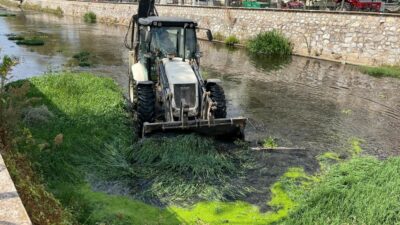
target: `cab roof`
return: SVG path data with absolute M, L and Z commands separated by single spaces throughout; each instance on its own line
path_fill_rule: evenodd
M 186 24 L 193 24 L 194 28 L 195 27 L 198 25 L 197 22 L 194 21 L 189 19 L 176 17 L 163 17 L 155 16 L 151 16 L 149 17 L 143 18 L 139 18 L 139 19 L 138 23 L 141 25 L 150 26 L 154 26 L 173 27 L 182 27 Z

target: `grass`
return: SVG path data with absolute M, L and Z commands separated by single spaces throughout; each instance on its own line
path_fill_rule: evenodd
M 63 10 L 59 7 L 58 7 L 55 9 L 46 7 L 44 8 L 39 5 L 27 3 L 25 1 L 25 3 L 21 5 L 21 8 L 25 10 L 30 10 L 47 13 L 53 14 L 58 16 L 62 16 L 63 14 Z M 0 0 L 0 4 L 6 6 L 15 7 L 19 7 L 19 3 L 15 2 L 17 1 L 4 0 Z
M 387 77 L 400 78 L 400 66 L 393 66 L 387 65 L 383 65 L 378 67 L 374 67 L 364 66 L 360 67 L 360 70 L 364 73 L 368 74 L 375 77 Z
M 40 174 L 47 188 L 56 198 L 73 216 L 68 220 L 86 224 L 192 224 L 201 221 L 214 224 L 229 222 L 263 224 L 279 220 L 284 216 L 287 210 L 285 196 L 279 192 L 279 186 L 274 186 L 271 206 L 276 207 L 278 211 L 260 213 L 258 207 L 242 201 L 224 201 L 246 194 L 246 187 L 239 186 L 244 159 L 241 153 L 233 153 L 216 147 L 213 140 L 192 135 L 155 139 L 147 139 L 132 146 L 132 131 L 129 126 L 129 118 L 124 108 L 124 102 L 121 91 L 111 79 L 98 78 L 86 73 L 77 74 L 64 73 L 56 75 L 47 75 L 29 79 L 30 86 L 26 95 L 34 102 L 31 107 L 35 110 L 26 121 L 37 121 L 28 123 L 21 122 L 22 130 L 29 139 L 21 137 L 20 152 L 26 155 L 27 162 L 32 162 L 34 170 Z M 111 195 L 91 190 L 92 182 L 108 182 L 117 182 L 121 185 L 131 185 L 137 201 L 128 197 Z M 165 204 L 165 208 L 160 208 L 144 203 L 140 199 L 147 201 L 151 199 L 156 200 L 153 204 Z M 13 82 L 12 86 L 21 86 L 23 81 Z M 86 177 L 94 177 L 95 181 L 87 181 Z M 56 215 L 46 211 L 45 217 Z M 189 206 L 173 204 L 186 202 Z M 37 119 L 30 117 L 40 115 Z M 36 113 L 37 109 L 44 113 Z M 62 224 L 60 221 L 53 224 Z
M 234 45 L 239 43 L 240 42 L 238 38 L 234 35 L 231 35 L 229 36 L 224 39 L 224 43 L 229 46 L 234 46 Z
M 29 121 L 37 121 L 24 124 L 24 129 L 32 141 L 21 150 L 33 164 L 35 171 L 39 171 L 49 189 L 64 206 L 71 211 L 75 220 L 81 223 L 132 224 L 180 224 L 197 218 L 196 211 L 178 206 L 171 206 L 161 209 L 127 197 L 108 195 L 103 193 L 92 191 L 86 177 L 95 177 L 97 182 L 114 181 L 124 185 L 133 183 L 136 198 L 146 200 L 155 199 L 162 204 L 174 202 L 205 200 L 208 204 L 229 209 L 236 205 L 242 205 L 238 210 L 244 210 L 252 215 L 258 215 L 257 207 L 245 202 L 228 203 L 219 201 L 247 193 L 241 187 L 235 184 L 240 175 L 241 156 L 216 148 L 213 140 L 192 135 L 160 139 L 148 139 L 132 146 L 132 133 L 124 107 L 124 102 L 121 91 L 111 79 L 98 78 L 88 74 L 68 74 L 50 75 L 29 79 L 30 86 L 27 96 L 36 101 L 31 107 L 45 113 L 30 113 Z M 213 217 L 214 210 L 200 207 L 202 203 L 193 205 L 206 213 L 201 219 L 207 221 Z M 239 221 L 250 220 L 244 214 Z M 227 220 L 234 215 L 226 211 Z M 11 84 L 18 87 L 22 81 Z M 39 114 L 37 119 L 31 117 Z
M 246 47 L 251 52 L 257 54 L 276 56 L 284 57 L 292 54 L 293 46 L 289 39 L 284 36 L 283 34 L 276 30 L 272 30 L 274 31 L 270 31 L 258 34 L 257 36 L 249 40 Z
M 77 62 L 79 66 L 84 67 L 89 67 L 93 64 L 90 58 L 91 58 L 91 53 L 84 51 L 82 51 L 74 55 L 73 56 L 73 57 Z
M 397 157 L 382 161 L 376 159 L 371 157 L 356 157 L 348 161 L 338 164 L 332 168 L 311 188 L 299 198 L 298 207 L 293 211 L 285 222 L 285 224 L 359 224 L 400 224 L 400 206 L 397 201 L 400 196 L 400 177 L 397 175 L 400 170 L 400 158 Z
M 10 57 L 5 56 L 0 64 L 0 129 L 0 151 L 6 163 L 9 172 L 13 180 L 19 195 L 28 213 L 33 224 L 41 224 L 45 225 L 56 224 L 71 224 L 75 222 L 70 214 L 51 193 L 48 192 L 43 184 L 43 180 L 40 174 L 33 170 L 33 166 L 26 152 L 32 150 L 34 140 L 28 129 L 19 129 L 20 121 L 20 117 L 23 109 L 30 101 L 24 98 L 30 87 L 26 84 L 16 88 L 4 85 L 8 75 L 15 63 Z
M 218 41 L 223 41 L 225 39 L 224 35 L 219 32 L 217 32 L 213 34 L 213 38 Z
M 145 224 L 161 224 L 176 225 L 181 224 L 174 213 L 173 213 L 168 209 L 164 209 L 151 206 L 140 201 L 121 196 L 111 195 L 99 192 L 95 192 L 87 185 L 78 186 L 67 184 L 60 184 L 57 188 L 57 195 L 63 197 L 63 203 L 69 206 L 74 212 L 78 220 L 83 224 L 107 224 L 112 225 Z
M 94 164 L 94 158 L 99 155 L 107 142 L 113 140 L 118 133 L 130 134 L 129 127 L 125 125 L 126 117 L 122 95 L 116 84 L 110 79 L 100 79 L 88 74 L 62 74 L 60 75 L 48 75 L 30 79 L 28 83 L 30 87 L 27 93 L 28 99 L 35 100 L 33 107 L 45 105 L 53 116 L 41 123 L 22 124 L 20 129 L 27 132 L 32 139 L 29 143 L 19 147 L 21 153 L 26 155 L 27 159 L 33 163 L 35 171 L 39 173 L 47 185 L 61 202 L 65 202 L 64 195 L 59 195 L 56 187 L 63 186 L 60 184 L 68 184 L 74 186 L 70 190 L 70 195 L 74 194 L 80 185 L 86 184 L 85 176 L 91 173 L 86 164 Z M 19 81 L 10 85 L 17 86 L 22 85 L 23 81 Z M 74 205 L 64 204 L 64 206 L 71 209 Z M 124 145 L 129 146 L 131 142 L 125 142 Z M 74 211 L 74 217 L 79 218 Z M 52 215 L 44 215 L 50 217 Z
M 90 23 L 96 23 L 96 14 L 92 12 L 88 12 L 84 14 L 83 18 L 85 22 Z
M 30 10 L 47 13 L 52 14 L 59 16 L 63 16 L 64 12 L 63 11 L 60 7 L 58 7 L 55 9 L 47 7 L 43 7 L 39 5 L 27 3 L 26 3 L 22 5 L 22 9 L 26 10 Z
M 0 4 L 5 6 L 14 7 L 18 7 L 19 4 L 15 1 L 5 0 L 0 0 Z
M 121 90 L 111 79 L 97 77 L 84 73 L 76 74 L 65 73 L 28 79 L 28 87 L 21 81 L 13 82 L 9 88 L 21 87 L 27 92 L 16 94 L 21 102 L 31 102 L 28 114 L 21 113 L 20 128 L 13 132 L 14 150 L 5 157 L 18 188 L 26 191 L 23 195 L 29 200 L 28 211 L 37 208 L 41 213 L 38 218 L 50 218 L 51 222 L 39 224 L 244 224 L 396 224 L 400 222 L 398 199 L 400 195 L 400 179 L 398 175 L 400 168 L 400 157 L 381 161 L 373 158 L 360 156 L 362 141 L 354 138 L 349 140 L 352 159 L 344 162 L 337 154 L 330 152 L 320 155 L 318 159 L 333 163 L 314 176 L 307 175 L 302 168 L 290 168 L 270 187 L 271 197 L 267 204 L 271 210 L 262 213 L 256 205 L 234 199 L 250 191 L 241 185 L 242 170 L 247 162 L 242 153 L 230 152 L 218 147 L 213 140 L 192 135 L 156 139 L 151 138 L 132 144 L 133 131 L 130 127 L 130 117 L 126 111 Z M 134 193 L 132 197 L 112 195 L 92 190 L 93 184 L 111 181 L 124 187 L 130 187 L 129 191 Z

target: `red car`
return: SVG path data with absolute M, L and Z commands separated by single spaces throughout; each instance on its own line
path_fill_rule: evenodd
M 336 0 L 336 8 L 337 10 L 354 11 L 373 11 L 377 12 L 381 11 L 383 4 L 381 1 L 365 0 L 344 0 L 343 4 L 342 1 L 343 0 Z
M 291 0 L 293 1 L 290 1 L 286 3 L 282 3 L 282 8 L 287 9 L 303 9 L 304 7 L 304 3 L 300 1 L 296 0 Z

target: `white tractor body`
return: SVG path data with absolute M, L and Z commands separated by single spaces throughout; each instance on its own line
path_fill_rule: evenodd
M 181 107 L 188 107 L 188 116 L 197 116 L 198 114 L 199 99 L 198 86 L 198 81 L 196 75 L 188 61 L 183 61 L 182 58 L 176 58 L 170 59 L 166 58 L 162 60 L 164 66 L 170 89 L 173 95 L 172 105 L 173 111 L 174 116 L 178 117 L 180 112 Z

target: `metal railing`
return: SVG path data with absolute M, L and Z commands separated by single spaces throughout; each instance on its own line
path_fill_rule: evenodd
M 342 5 L 340 8 L 340 3 L 337 3 L 336 0 L 257 0 L 190 0 L 156 0 L 156 4 L 179 5 L 206 6 L 221 7 L 232 7 L 255 8 L 289 9 L 303 10 L 342 11 L 346 11 L 349 9 L 344 9 Z M 383 2 L 380 12 L 392 13 L 396 13 L 400 12 L 400 0 L 365 0 L 372 2 Z M 117 3 L 130 4 L 137 4 L 138 0 L 80 0 L 78 1 L 95 2 Z M 302 4 L 296 4 L 294 7 L 287 3 L 298 1 Z M 372 10 L 364 9 L 354 9 L 350 11 L 365 11 L 369 12 Z

